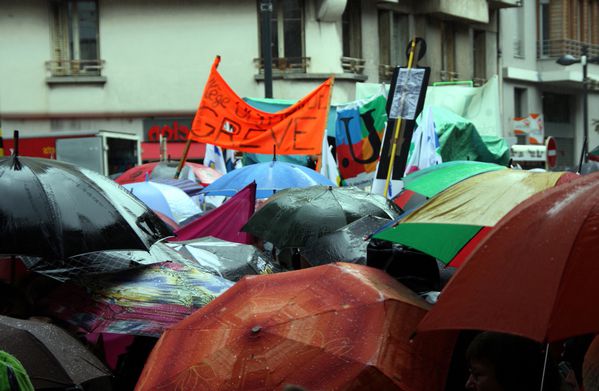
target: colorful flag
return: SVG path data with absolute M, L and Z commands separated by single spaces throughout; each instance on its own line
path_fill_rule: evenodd
M 440 143 L 435 131 L 434 119 L 431 106 L 429 107 L 420 124 L 414 132 L 412 136 L 408 158 L 404 176 L 427 167 L 442 163 L 442 159 L 439 152 Z
M 329 146 L 326 134 L 323 138 L 322 150 L 321 156 L 318 162 L 316 171 L 329 179 L 334 183 L 339 186 L 341 182 L 341 180 L 337 164 L 333 156 L 330 145 Z
M 381 141 L 383 137 L 387 118 L 385 107 L 387 102 L 385 97 L 382 93 L 365 100 L 357 101 L 337 107 L 336 138 L 336 151 L 340 177 L 348 184 L 363 187 L 371 184 L 379 159 L 381 148 Z
M 255 210 L 256 196 L 256 183 L 252 182 L 227 201 L 217 208 L 210 211 L 176 231 L 175 230 L 176 240 L 180 241 L 193 239 L 210 236 L 233 242 L 248 244 L 253 244 L 253 238 L 249 233 L 241 232 L 241 228 L 245 225 Z
M 533 144 L 540 145 L 544 144 L 544 123 L 542 114 L 531 113 L 526 117 L 517 117 L 513 118 L 513 129 L 514 135 L 521 135 L 526 136 L 529 144 Z
M 224 175 L 227 173 L 227 169 L 224 157 L 221 148 L 217 146 L 210 144 L 206 144 L 205 155 L 203 163 L 204 165 L 212 168 Z
M 188 137 L 195 141 L 216 145 L 222 148 L 254 153 L 272 153 L 274 145 L 277 154 L 319 154 L 321 150 L 321 142 L 325 128 L 330 101 L 333 79 L 329 78 L 313 91 L 288 108 L 276 113 L 267 113 L 253 108 L 236 94 L 216 70 L 221 58 L 217 57 L 213 65 Z

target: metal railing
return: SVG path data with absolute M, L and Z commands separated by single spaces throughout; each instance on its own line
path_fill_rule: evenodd
M 53 77 L 70 76 L 100 76 L 105 62 L 104 60 L 52 60 L 45 63 L 46 69 Z
M 379 64 L 379 79 L 382 81 L 391 81 L 395 67 L 395 66 L 390 65 L 386 64 Z
M 276 73 L 276 71 L 286 73 L 305 73 L 310 63 L 310 57 L 285 57 L 281 58 L 273 58 L 272 64 L 272 68 Z M 259 68 L 260 73 L 264 73 L 264 62 L 262 58 L 254 58 L 253 61 L 255 65 Z
M 455 81 L 459 80 L 459 74 L 456 72 L 445 70 L 441 70 L 440 73 L 440 80 L 443 81 Z
M 599 56 L 599 45 L 577 40 L 563 39 L 557 40 L 546 40 L 538 42 L 537 47 L 537 58 L 544 58 L 561 57 L 562 55 L 569 54 L 577 57 L 581 55 L 583 46 L 588 46 L 588 55 L 592 57 Z
M 366 61 L 365 59 L 349 57 L 341 57 L 341 63 L 344 73 L 363 74 L 365 66 Z
M 522 39 L 514 39 L 513 44 L 513 53 L 514 57 L 519 58 L 524 58 L 524 43 Z

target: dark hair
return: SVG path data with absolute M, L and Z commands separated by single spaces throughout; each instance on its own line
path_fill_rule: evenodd
M 506 390 L 517 391 L 539 390 L 543 371 L 545 354 L 542 345 L 532 340 L 523 337 L 507 334 L 492 332 L 483 332 L 474 338 L 466 351 L 467 362 L 480 361 L 493 367 L 497 383 Z M 559 373 L 555 364 L 548 358 L 543 391 L 558 391 L 560 387 Z

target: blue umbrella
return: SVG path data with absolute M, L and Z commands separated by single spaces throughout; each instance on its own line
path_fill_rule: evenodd
M 263 163 L 253 164 L 230 172 L 219 178 L 201 192 L 208 195 L 232 196 L 255 180 L 257 187 L 256 198 L 267 198 L 271 196 L 276 192 L 288 188 L 300 188 L 318 185 L 333 186 L 337 187 L 334 183 L 324 176 L 309 168 L 294 164 L 277 161 L 273 161 Z

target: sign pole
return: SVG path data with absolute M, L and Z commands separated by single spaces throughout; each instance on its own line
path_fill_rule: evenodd
M 395 156 L 398 142 L 401 124 L 401 117 L 398 117 L 396 121 L 394 131 L 394 135 L 392 141 L 392 146 L 390 160 L 385 185 L 385 198 L 389 198 L 388 197 L 389 188 L 392 175 L 393 168 L 395 160 Z M 416 44 L 416 39 L 412 39 L 411 44 L 410 51 L 407 68 L 408 70 L 408 74 L 406 77 L 406 85 L 409 81 L 409 73 L 412 67 L 414 56 Z M 403 108 L 400 108 L 400 114 L 403 110 Z M 402 104 L 406 101 L 403 99 Z

